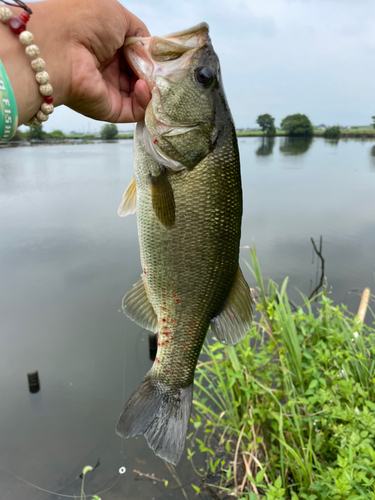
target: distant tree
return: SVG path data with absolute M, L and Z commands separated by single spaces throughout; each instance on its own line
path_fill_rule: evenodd
M 107 140 L 114 139 L 118 134 L 118 130 L 116 125 L 114 124 L 107 124 L 103 126 L 101 130 L 101 138 Z
M 65 138 L 65 134 L 60 130 L 55 130 L 47 135 L 49 136 L 48 137 L 52 139 L 60 140 Z
M 375 116 L 372 116 L 372 119 L 374 123 L 373 124 L 374 129 L 375 127 Z
M 18 129 L 17 128 L 16 134 L 14 136 L 11 140 L 14 141 L 22 141 L 26 139 L 26 135 Z
M 329 138 L 339 138 L 341 134 L 340 127 L 338 126 L 332 126 L 332 127 L 325 128 L 327 129 L 323 132 L 323 136 Z
M 263 115 L 259 115 L 256 121 L 257 124 L 259 125 L 263 132 L 270 136 L 272 136 L 276 135 L 276 129 L 274 123 L 275 119 L 270 115 L 269 114 L 265 114 Z
M 42 126 L 32 126 L 34 125 L 30 126 L 29 130 L 26 134 L 27 139 L 30 140 L 45 140 L 47 136 L 47 135 L 43 130 Z
M 282 120 L 281 124 L 281 128 L 286 131 L 288 136 L 298 136 L 302 137 L 303 136 L 307 137 L 313 135 L 313 126 L 309 119 L 306 115 L 300 114 L 295 114 L 293 115 L 289 115 Z

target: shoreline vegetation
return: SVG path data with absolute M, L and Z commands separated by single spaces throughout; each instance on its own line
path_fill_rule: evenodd
M 252 291 L 255 302 L 256 313 L 248 336 L 235 347 L 224 347 L 214 339 L 205 346 L 203 358 L 197 366 L 191 423 L 191 433 L 188 437 L 187 455 L 199 479 L 191 485 L 199 497 L 201 492 L 217 500 L 233 498 L 244 500 L 373 500 L 375 496 L 375 353 L 375 327 L 374 316 L 370 308 L 372 325 L 368 327 L 363 321 L 365 312 L 360 309 L 357 315 L 350 313 L 344 305 L 334 305 L 325 284 L 323 291 L 310 298 L 301 295 L 302 305 L 298 306 L 289 299 L 287 291 L 288 278 L 279 286 L 271 280 L 265 287 L 254 248 L 251 252 L 252 267 L 248 266 L 256 279 L 257 287 Z M 204 468 L 197 465 L 204 456 Z M 363 296 L 369 296 L 371 292 L 367 289 Z
M 39 146 L 44 145 L 77 144 L 91 144 L 95 142 L 115 142 L 119 140 L 132 140 L 134 135 L 130 133 L 124 134 L 119 134 L 111 139 L 104 139 L 99 136 L 92 134 L 63 134 L 59 137 L 49 137 L 54 134 L 49 134 L 45 133 L 45 138 L 28 139 L 23 133 L 23 137 L 18 137 L 6 142 L 0 144 L 0 148 L 11 147 Z M 323 130 L 314 130 L 312 137 L 331 139 L 375 139 L 375 129 L 367 128 L 369 129 L 362 128 L 358 129 L 345 129 L 340 131 L 340 136 L 334 138 L 326 137 Z M 250 137 L 262 137 L 266 138 L 281 137 L 291 137 L 284 131 L 276 131 L 275 135 L 269 135 L 265 134 L 261 131 L 237 131 L 237 138 Z
M 257 129 L 236 129 L 237 137 L 258 137 L 273 138 L 278 136 L 283 137 L 294 137 L 305 138 L 320 137 L 337 140 L 341 138 L 344 139 L 354 138 L 363 139 L 375 139 L 375 116 L 372 117 L 374 123 L 368 126 L 347 128 L 341 128 L 339 125 L 327 127 L 324 125 L 314 126 L 306 115 L 299 113 L 287 116 L 280 122 L 280 128 L 276 128 L 275 123 L 275 118 L 268 114 L 259 115 L 255 121 L 260 127 Z M 45 132 L 42 127 L 30 126 L 28 132 L 22 132 L 19 128 L 12 140 L 4 143 L 0 143 L 0 147 L 6 147 L 32 145 L 90 143 L 100 141 L 126 140 L 133 139 L 134 134 L 131 132 L 122 133 L 118 131 L 117 125 L 112 123 L 108 123 L 103 125 L 99 134 L 81 134 L 74 132 L 65 135 L 61 130 L 55 130 L 49 133 Z

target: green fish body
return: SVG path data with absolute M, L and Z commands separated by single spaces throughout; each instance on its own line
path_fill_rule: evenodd
M 209 326 L 217 338 L 226 345 L 234 345 L 245 336 L 251 323 L 252 305 L 249 288 L 244 279 L 238 264 L 242 209 L 242 197 L 239 156 L 235 129 L 222 87 L 218 60 L 210 42 L 207 25 L 202 24 L 189 30 L 160 38 L 142 39 L 142 46 L 137 38 L 125 51 L 138 75 L 148 81 L 152 90 L 152 100 L 146 112 L 145 122 L 138 123 L 134 140 L 135 176 L 126 192 L 119 210 L 120 215 L 137 212 L 138 230 L 143 273 L 141 279 L 123 299 L 123 311 L 137 323 L 158 334 L 158 351 L 153 366 L 124 408 L 116 429 L 122 437 L 144 434 L 149 445 L 157 455 L 175 464 L 179 461 L 183 450 L 190 416 L 195 367 Z M 144 60 L 152 66 L 145 73 Z M 140 58 L 142 68 L 137 67 Z

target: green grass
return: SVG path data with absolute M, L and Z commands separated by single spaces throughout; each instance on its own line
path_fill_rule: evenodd
M 341 137 L 344 138 L 349 135 L 355 135 L 360 137 L 364 134 L 375 138 L 375 129 L 368 128 L 370 129 L 359 129 L 341 130 Z M 93 135 L 69 134 L 64 137 L 70 139 L 101 139 Z M 240 137 L 257 136 L 262 137 L 264 134 L 260 131 L 250 131 L 246 132 L 237 132 L 237 136 Z M 120 134 L 115 137 L 115 140 L 122 139 L 133 139 L 133 134 Z M 314 135 L 322 136 L 324 131 L 320 130 L 314 130 Z M 285 132 L 280 130 L 275 134 L 278 136 L 286 136 Z
M 133 139 L 133 134 L 120 134 L 116 136 L 116 139 Z
M 237 131 L 237 135 L 238 137 L 247 136 L 262 136 L 264 135 L 262 131 L 242 131 L 244 132 Z
M 255 136 L 274 137 L 272 136 L 268 136 L 261 131 L 247 131 L 239 132 L 238 130 L 237 135 L 238 137 Z M 281 130 L 277 130 L 279 131 L 276 131 L 276 136 L 284 136 L 286 135 L 285 131 Z
M 345 138 L 346 135 L 356 135 L 360 136 L 364 135 L 364 134 L 375 138 L 375 129 L 371 128 L 367 128 L 363 129 L 357 129 L 341 130 L 341 137 L 344 138 Z
M 247 337 L 235 347 L 225 347 L 215 342 L 204 348 L 206 360 L 197 366 L 192 423 L 195 431 L 189 436 L 188 457 L 194 466 L 194 454 L 205 453 L 206 467 L 196 471 L 201 477 L 200 487 L 193 487 L 197 492 L 201 488 L 215 492 L 216 497 L 222 498 L 230 494 L 242 499 L 339 500 L 375 500 L 375 329 L 364 325 L 342 305 L 334 305 L 325 291 L 319 295 L 314 314 L 311 301 L 301 295 L 303 305 L 293 312 L 287 293 L 287 278 L 280 288 L 271 280 L 265 288 L 255 251 L 252 252 L 253 270 L 258 286 L 255 293 L 257 315 Z
M 375 138 L 375 128 L 367 128 L 356 129 L 340 130 L 340 137 L 343 138 L 355 136 L 361 137 L 364 135 Z M 251 131 L 245 132 L 237 132 L 237 137 L 256 136 L 264 136 L 263 132 L 259 131 Z M 324 132 L 323 130 L 314 130 L 313 135 L 316 136 L 323 136 Z M 276 132 L 276 136 L 284 136 L 286 135 L 285 131 L 279 130 Z

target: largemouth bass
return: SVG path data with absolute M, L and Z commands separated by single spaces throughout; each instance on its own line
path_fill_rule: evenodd
M 148 83 L 153 96 L 146 110 L 144 122 L 138 123 L 134 140 L 135 175 L 124 195 L 119 211 L 122 216 L 137 212 L 138 231 L 143 272 L 141 279 L 123 299 L 123 311 L 138 324 L 158 334 L 158 350 L 154 364 L 126 405 L 116 427 L 117 433 L 125 438 L 144 434 L 149 445 L 158 456 L 174 464 L 178 462 L 183 451 L 190 417 L 195 367 L 209 326 L 218 340 L 227 345 L 234 345 L 244 337 L 249 329 L 252 316 L 252 300 L 238 263 L 242 210 L 242 197 L 239 154 L 235 129 L 222 85 L 219 62 L 210 40 L 207 24 L 203 23 L 190 29 L 163 37 L 133 38 L 126 40 L 125 54 L 136 74 Z

